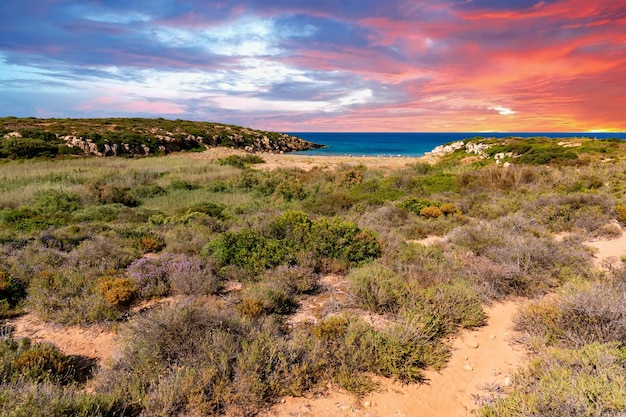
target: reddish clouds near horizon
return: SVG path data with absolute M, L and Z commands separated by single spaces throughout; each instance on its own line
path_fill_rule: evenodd
M 25 0 L 0 2 L 0 116 L 71 117 L 161 117 L 223 122 L 270 130 L 295 131 L 626 131 L 626 1 L 551 0 L 541 1 L 513 0 L 371 0 L 349 1 L 242 0 L 224 1 L 181 0 L 92 1 L 62 0 Z

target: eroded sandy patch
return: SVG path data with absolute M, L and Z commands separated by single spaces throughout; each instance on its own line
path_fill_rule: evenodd
M 35 342 L 49 342 L 54 344 L 60 348 L 66 355 L 77 355 L 100 360 L 107 359 L 111 357 L 117 342 L 117 335 L 113 332 L 102 329 L 98 329 L 94 327 L 86 328 L 75 326 L 63 326 L 47 323 L 42 321 L 35 315 L 31 313 L 8 321 L 8 324 L 13 327 L 12 335 L 16 339 L 27 337 Z

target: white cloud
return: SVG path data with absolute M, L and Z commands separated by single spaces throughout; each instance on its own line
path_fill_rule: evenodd
M 178 28 L 174 27 L 159 27 L 150 29 L 159 42 L 169 47 L 179 48 L 192 47 L 203 49 L 209 53 L 226 56 L 275 56 L 284 52 L 276 46 L 277 40 L 273 19 L 263 19 L 243 18 L 238 20 L 203 30 Z
M 517 113 L 517 112 L 511 109 L 505 107 L 499 106 L 492 106 L 487 109 L 496 111 L 501 115 L 512 115 Z

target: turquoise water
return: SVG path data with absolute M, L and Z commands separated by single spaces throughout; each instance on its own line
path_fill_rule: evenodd
M 438 146 L 446 143 L 465 139 L 476 136 L 491 137 L 534 137 L 538 136 L 558 138 L 569 137 L 590 137 L 600 139 L 613 138 L 626 139 L 626 132 L 614 133 L 554 133 L 531 132 L 517 133 L 513 132 L 497 133 L 481 133 L 465 132 L 459 133 L 449 132 L 427 133 L 394 133 L 324 132 L 289 132 L 289 134 L 300 137 L 306 140 L 328 146 L 325 148 L 300 152 L 305 154 L 316 155 L 389 156 L 420 156 Z

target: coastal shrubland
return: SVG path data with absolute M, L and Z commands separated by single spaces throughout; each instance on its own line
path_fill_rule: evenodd
M 105 326 L 121 333 L 120 354 L 108 364 L 100 364 L 87 377 L 57 348 L 14 339 L 8 326 L 2 329 L 0 401 L 3 410 L 23 410 L 26 415 L 42 415 L 44 401 L 53 415 L 256 415 L 283 396 L 323 391 L 330 384 L 361 396 L 377 388 L 373 374 L 411 383 L 422 383 L 424 367 L 443 368 L 449 355 L 448 341 L 461 329 L 477 328 L 486 322 L 483 304 L 518 296 L 530 299 L 516 323 L 537 356 L 504 391 L 510 396 L 488 402 L 481 415 L 587 415 L 624 410 L 624 401 L 617 389 L 623 381 L 626 316 L 622 307 L 625 271 L 620 264 L 603 273 L 592 265 L 592 252 L 581 242 L 601 236 L 615 236 L 625 221 L 624 168 L 622 143 L 567 139 L 568 148 L 558 142 L 474 139 L 469 142 L 493 144 L 483 160 L 461 147 L 433 164 L 417 163 L 385 172 L 358 164 L 325 169 L 264 169 L 263 156 L 207 160 L 181 157 L 32 159 L 0 163 L 0 315 L 4 319 L 28 312 L 57 325 Z M 335 294 L 324 278 L 344 276 L 343 298 L 313 312 L 305 306 Z

